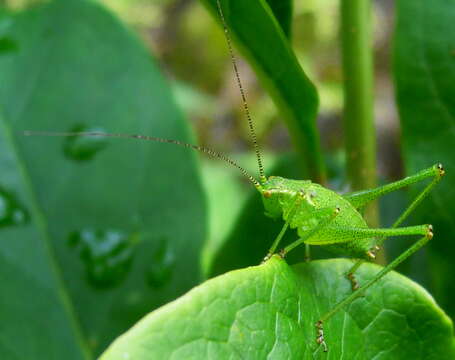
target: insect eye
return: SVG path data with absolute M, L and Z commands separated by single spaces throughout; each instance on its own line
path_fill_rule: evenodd
M 439 169 L 440 175 L 444 175 L 445 171 L 443 166 L 440 162 L 437 166 L 438 171 Z
M 272 196 L 272 192 L 269 190 L 267 190 L 263 192 L 264 197 L 269 198 Z

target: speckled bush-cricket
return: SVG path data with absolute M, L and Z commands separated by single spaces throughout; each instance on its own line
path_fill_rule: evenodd
M 299 239 L 277 252 L 282 257 L 301 244 L 305 245 L 305 255 L 308 259 L 310 245 L 325 247 L 336 254 L 343 255 L 358 259 L 346 275 L 352 285 L 353 293 L 320 318 L 316 323 L 316 342 L 327 351 L 327 346 L 324 339 L 323 323 L 344 307 L 349 304 L 404 260 L 423 246 L 432 238 L 433 234 L 431 225 L 424 225 L 404 227 L 398 227 L 420 203 L 440 180 L 444 173 L 442 165 L 438 164 L 406 178 L 377 188 L 341 195 L 309 180 L 295 180 L 272 176 L 266 177 L 262 164 L 261 155 L 256 139 L 253 122 L 249 112 L 245 92 L 240 79 L 228 29 L 219 0 L 217 0 L 218 9 L 226 37 L 228 48 L 246 115 L 259 169 L 259 180 L 254 177 L 228 157 L 213 150 L 175 140 L 139 135 L 113 134 L 94 132 L 26 132 L 26 135 L 69 136 L 90 136 L 132 138 L 174 144 L 194 149 L 220 159 L 235 167 L 255 186 L 263 200 L 266 215 L 272 218 L 283 218 L 284 224 L 265 257 L 265 262 L 276 252 L 285 233 L 290 228 L 296 230 Z M 390 228 L 369 228 L 361 214 L 361 210 L 370 202 L 386 194 L 426 179 L 432 180 L 403 212 Z M 364 261 L 372 260 L 388 236 L 418 235 L 420 239 L 361 287 L 355 277 L 355 273 Z

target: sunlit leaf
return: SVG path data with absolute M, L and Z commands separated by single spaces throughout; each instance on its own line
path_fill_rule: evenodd
M 352 263 L 346 260 L 331 260 L 311 262 L 290 267 L 277 256 L 263 265 L 234 271 L 208 281 L 177 300 L 148 315 L 130 330 L 115 341 L 102 356 L 102 360 L 169 358 L 176 359 L 321 359 L 329 360 L 350 359 L 454 359 L 452 322 L 437 306 L 425 290 L 406 278 L 396 273 L 391 273 L 369 290 L 365 296 L 354 301 L 347 310 L 338 313 L 324 324 L 325 336 L 330 351 L 326 354 L 315 342 L 316 331 L 314 324 L 318 318 L 351 292 L 349 281 L 343 276 Z M 372 277 L 378 270 L 377 266 L 367 264 L 361 268 L 360 275 L 361 283 Z
M 0 226 L 0 276 L 2 283 L 0 302 L 0 359 L 83 359 L 99 353 L 115 336 L 124 331 L 145 313 L 173 299 L 197 284 L 200 278 L 200 252 L 206 231 L 205 202 L 193 153 L 170 145 L 118 139 L 24 137 L 23 130 L 63 131 L 86 130 L 146 134 L 189 141 L 189 131 L 154 60 L 136 38 L 120 24 L 116 18 L 92 1 L 57 1 L 19 14 L 6 34 L 17 42 L 19 51 L 4 53 L 0 58 Z

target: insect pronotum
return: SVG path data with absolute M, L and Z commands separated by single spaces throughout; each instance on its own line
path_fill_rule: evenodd
M 180 141 L 150 136 L 93 132 L 66 132 L 26 131 L 24 135 L 63 136 L 85 136 L 131 138 L 173 144 L 193 149 L 222 160 L 235 167 L 255 186 L 263 200 L 266 215 L 272 218 L 281 218 L 285 221 L 283 226 L 263 260 L 267 261 L 277 251 L 280 241 L 288 228 L 296 229 L 299 239 L 279 251 L 279 255 L 283 257 L 299 245 L 305 244 L 307 256 L 309 253 L 309 246 L 324 246 L 336 254 L 345 255 L 358 259 L 346 275 L 352 286 L 353 293 L 316 321 L 316 341 L 325 351 L 329 350 L 324 338 L 323 323 L 359 296 L 404 260 L 423 246 L 433 237 L 432 225 L 423 225 L 404 227 L 398 227 L 420 203 L 440 180 L 444 174 L 443 166 L 438 164 L 398 181 L 372 189 L 340 195 L 333 191 L 308 180 L 295 180 L 274 176 L 266 177 L 244 89 L 240 78 L 228 28 L 220 0 L 216 0 L 217 6 L 236 80 L 240 93 L 259 169 L 259 179 L 255 178 L 230 158 L 218 152 L 201 146 L 185 143 Z M 426 179 L 433 179 L 404 211 L 390 228 L 369 228 L 359 211 L 370 202 L 386 194 Z M 388 236 L 420 235 L 419 240 L 384 268 L 369 281 L 361 286 L 356 280 L 355 273 L 364 261 L 372 260 Z

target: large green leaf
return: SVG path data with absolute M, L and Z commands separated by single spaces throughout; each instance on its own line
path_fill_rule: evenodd
M 447 175 L 432 193 L 429 200 L 419 210 L 417 216 L 412 219 L 422 223 L 433 223 L 435 230 L 435 237 L 431 244 L 431 268 L 433 272 L 434 295 L 451 316 L 455 316 L 455 285 L 451 275 L 455 273 L 455 267 L 451 254 L 455 249 L 455 244 L 452 239 L 455 232 L 455 153 L 454 149 L 455 137 L 455 41 L 453 34 L 453 25 L 455 21 L 455 7 L 453 2 L 445 0 L 425 1 L 409 1 L 403 0 L 397 2 L 397 26 L 395 34 L 395 68 L 396 90 L 402 128 L 402 142 L 407 173 L 411 174 L 441 161 L 447 170 Z
M 293 5 L 292 0 L 266 0 L 272 11 L 274 15 L 278 21 L 281 27 L 288 38 L 291 36 L 292 25 Z
M 288 127 L 295 147 L 299 155 L 300 171 L 306 170 L 310 177 L 319 181 L 323 180 L 323 166 L 315 120 L 317 115 L 318 101 L 316 90 L 300 66 L 296 57 L 282 29 L 265 0 L 221 0 L 224 16 L 230 31 L 243 53 L 253 66 L 265 86 L 279 108 Z M 216 0 L 200 0 L 207 5 L 217 19 L 220 19 Z
M 6 34 L 8 31 L 8 29 L 11 25 L 12 21 L 11 16 L 8 11 L 4 10 L 5 9 L 0 8 L 0 54 L 8 52 L 17 50 L 17 44 L 10 38 Z
M 210 275 L 212 266 L 215 256 L 219 254 L 225 240 L 234 225 L 239 213 L 242 209 L 248 194 L 250 189 L 250 184 L 241 184 L 238 180 L 238 171 L 234 168 L 226 168 L 226 164 L 210 161 L 206 161 L 203 165 L 203 178 L 208 201 L 209 235 L 204 247 L 202 259 L 204 275 Z M 231 259 L 236 264 L 236 258 L 235 254 L 229 254 Z
M 145 313 L 180 295 L 196 284 L 200 278 L 200 249 L 206 233 L 205 204 L 194 155 L 185 149 L 156 143 L 114 139 L 108 141 L 98 139 L 23 137 L 23 130 L 69 131 L 75 129 L 99 129 L 112 132 L 136 133 L 188 140 L 189 132 L 153 59 L 133 35 L 99 5 L 88 1 L 57 1 L 19 14 L 6 35 L 17 44 L 19 51 L 3 54 L 0 58 L 0 202 L 0 276 L 2 283 L 0 302 L 0 359 L 83 359 L 100 352 L 116 336 L 130 326 Z
M 350 293 L 350 284 L 343 276 L 352 263 L 346 260 L 326 260 L 297 265 L 291 268 L 280 257 L 274 257 L 264 265 L 231 272 L 206 282 L 179 299 L 148 315 L 130 330 L 115 341 L 102 356 L 101 360 L 146 359 L 248 359 L 379 359 L 383 360 L 414 359 L 451 359 L 455 356 L 453 344 L 453 329 L 451 321 L 438 307 L 426 291 L 408 279 L 396 273 L 390 273 L 367 292 L 366 296 L 355 300 L 345 312 L 340 312 L 324 324 L 324 329 L 329 351 L 326 355 L 315 342 L 315 323 L 321 315 Z M 361 268 L 360 278 L 363 283 L 378 271 L 378 266 L 367 264 Z

